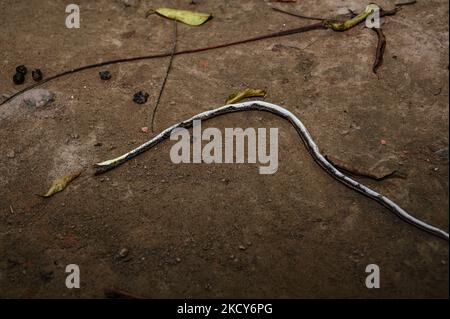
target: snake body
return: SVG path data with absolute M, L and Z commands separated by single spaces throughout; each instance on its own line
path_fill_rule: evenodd
M 320 152 L 318 147 L 302 122 L 292 113 L 283 107 L 273 104 L 261 101 L 250 101 L 242 103 L 226 105 L 218 108 L 200 113 L 184 121 L 171 126 L 163 131 L 153 138 L 145 143 L 125 154 L 117 158 L 96 164 L 97 167 L 96 174 L 100 174 L 110 170 L 122 164 L 170 137 L 172 131 L 178 128 L 188 128 L 192 127 L 194 120 L 207 120 L 220 115 L 228 113 L 254 110 L 270 112 L 287 120 L 291 123 L 298 133 L 309 152 L 315 161 L 319 165 L 334 178 L 346 186 L 374 200 L 387 208 L 399 217 L 409 223 L 431 234 L 449 241 L 449 234 L 443 230 L 428 224 L 425 222 L 416 218 L 411 215 L 390 199 L 369 188 L 345 175 L 330 163 Z

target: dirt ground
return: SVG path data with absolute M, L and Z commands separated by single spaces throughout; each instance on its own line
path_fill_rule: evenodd
M 42 86 L 56 94 L 55 102 L 36 110 L 20 105 L 20 97 L 0 107 L 0 298 L 103 298 L 103 288 L 113 286 L 150 298 L 196 298 L 200 297 L 273 298 L 448 298 L 448 242 L 433 237 L 402 221 L 380 205 L 335 181 L 312 160 L 292 126 L 272 114 L 253 112 L 226 115 L 203 123 L 203 127 L 279 127 L 279 169 L 275 175 L 259 175 L 257 164 L 173 164 L 168 154 L 173 143 L 169 140 L 105 175 L 92 176 L 92 164 L 126 153 L 152 136 L 140 130 L 147 125 L 168 63 L 168 58 L 119 64 L 66 76 Z M 197 113 L 222 105 L 229 94 L 246 86 L 267 89 L 266 101 L 285 106 L 305 123 L 323 153 L 363 169 L 396 169 L 405 177 L 376 181 L 362 177 L 357 180 L 389 197 L 418 218 L 448 230 L 448 158 L 436 151 L 448 149 L 448 33 L 448 0 L 429 0 L 408 6 L 395 16 L 383 19 L 383 29 L 387 39 L 385 61 L 376 76 L 371 69 L 377 41 L 376 34 L 361 25 L 345 33 L 314 31 L 175 58 L 156 119 L 156 132 Z M 204 0 L 136 1 L 80 0 L 81 29 L 67 29 L 65 7 L 73 1 L 51 0 L 0 0 L 0 94 L 9 95 L 33 82 L 29 74 L 25 85 L 15 86 L 11 78 L 18 64 L 41 69 L 46 77 L 79 66 L 112 59 L 170 51 L 173 22 L 155 15 L 145 18 L 147 8 L 164 6 L 210 12 L 215 17 L 199 28 L 178 24 L 178 50 L 203 47 L 312 23 L 270 10 L 270 5 L 311 16 L 333 16 L 349 9 L 362 10 L 368 1 L 300 1 L 282 4 L 259 0 L 208 1 Z M 53 179 L 82 168 L 85 172 L 64 191 L 46 200 L 34 195 L 45 193 Z M 67 264 L 79 264 L 82 288 L 69 290 L 65 285 Z M 378 264 L 381 272 L 381 289 L 366 289 L 366 265 Z M 142 89 L 151 95 L 145 105 L 133 104 L 132 95 Z M 102 82 L 97 73 L 104 69 L 111 71 L 112 80 Z M 378 1 L 379 6 L 392 9 L 393 1 Z M 129 250 L 125 257 L 117 256 L 121 249 Z

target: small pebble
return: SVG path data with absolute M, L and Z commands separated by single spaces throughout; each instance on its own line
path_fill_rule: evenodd
M 14 84 L 19 85 L 24 83 L 25 79 L 25 75 L 22 73 L 17 72 L 13 77 L 13 80 Z
M 22 98 L 24 103 L 29 107 L 32 108 L 38 107 L 42 107 L 46 106 L 49 102 L 53 101 L 55 97 L 54 93 L 44 89 L 35 89 L 25 92 Z
M 16 67 L 16 72 L 25 75 L 27 74 L 27 67 L 26 69 L 25 65 L 20 65 Z
M 43 75 L 41 70 L 39 69 L 36 69 L 32 70 L 32 77 L 34 81 L 38 82 L 42 80 L 43 79 Z
M 8 158 L 14 158 L 15 157 L 15 153 L 14 150 L 12 150 L 8 152 L 7 155 Z
M 242 250 L 246 250 L 246 247 L 243 245 L 239 245 L 239 249 Z
M 147 127 L 142 127 L 141 130 L 143 133 L 148 133 L 149 128 Z
M 134 102 L 138 104 L 143 104 L 147 102 L 149 95 L 148 93 L 142 91 L 138 91 L 140 92 L 135 93 L 133 99 Z
M 102 80 L 107 80 L 111 79 L 111 73 L 108 71 L 103 71 L 99 72 L 99 75 Z

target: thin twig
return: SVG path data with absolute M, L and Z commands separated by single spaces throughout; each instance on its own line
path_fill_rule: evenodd
M 145 299 L 144 297 L 133 294 L 123 290 L 112 287 L 108 287 L 110 288 L 105 288 L 104 291 L 105 297 L 111 299 Z
M 327 19 L 315 17 L 307 16 L 302 15 L 290 12 L 274 7 L 272 7 L 272 10 L 289 15 L 296 17 L 298 17 L 304 19 L 313 20 L 317 20 L 322 21 L 327 20 Z
M 383 58 L 386 45 L 386 39 L 381 29 L 373 28 L 373 30 L 377 33 L 378 37 L 378 42 L 375 59 L 372 69 L 375 74 L 377 73 L 377 69 L 381 66 L 383 62 Z M 332 20 L 325 19 L 321 18 L 311 17 L 300 15 L 279 9 L 273 7 L 272 9 L 276 11 L 300 18 L 307 19 L 320 20 L 326 23 Z M 406 5 L 412 4 L 416 1 L 412 1 L 410 2 L 397 4 L 395 9 L 388 11 L 381 10 L 380 16 L 390 15 L 394 14 L 399 10 L 401 6 Z M 358 15 L 350 9 L 348 9 L 350 17 L 353 18 Z
M 275 7 L 271 7 L 273 10 L 282 13 L 296 17 L 298 17 L 304 19 L 315 20 L 332 22 L 333 21 L 337 21 L 336 19 L 326 18 L 322 18 L 302 15 L 283 10 Z M 402 3 L 396 4 L 395 8 L 391 10 L 385 10 L 381 9 L 380 12 L 380 17 L 389 16 L 394 15 L 400 10 L 401 6 L 413 4 L 417 1 L 411 1 L 409 2 Z M 346 9 L 350 12 L 348 14 L 344 14 L 339 16 L 340 17 L 348 17 L 353 18 L 357 15 L 359 15 L 349 8 Z
M 156 102 L 155 106 L 152 113 L 151 120 L 151 131 L 154 132 L 154 121 L 161 97 L 163 93 L 167 79 L 169 75 L 176 50 L 177 42 L 177 21 L 173 20 L 174 29 L 173 34 L 173 43 L 169 62 L 164 79 L 161 86 Z
M 349 16 L 352 18 L 358 15 L 356 14 L 358 13 L 356 13 L 352 10 L 349 8 L 347 8 L 348 12 L 349 12 Z
M 396 2 L 395 6 L 404 6 L 411 5 L 417 3 L 417 1 L 415 0 L 411 0 L 413 1 L 409 1 L 397 3 Z
M 378 68 L 382 65 L 386 46 L 386 38 L 381 28 L 372 28 L 373 31 L 377 33 L 378 38 L 378 42 L 376 52 L 375 60 L 372 67 L 373 73 L 377 73 Z

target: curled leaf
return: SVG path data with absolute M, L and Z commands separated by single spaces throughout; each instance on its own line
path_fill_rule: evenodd
M 345 31 L 350 29 L 357 25 L 368 18 L 371 14 L 380 9 L 376 4 L 369 4 L 365 9 L 365 10 L 356 16 L 350 19 L 343 22 L 325 22 L 327 26 L 331 29 L 335 31 Z
M 245 98 L 252 97 L 265 97 L 266 93 L 266 91 L 259 89 L 247 88 L 236 92 L 232 94 L 227 98 L 225 103 L 227 104 L 231 104 L 236 103 L 240 101 Z
M 159 8 L 153 11 L 160 15 L 170 19 L 174 20 L 193 26 L 198 26 L 204 23 L 212 17 L 212 15 L 208 13 L 197 12 L 193 11 L 183 10 L 168 8 Z
M 52 182 L 52 184 L 49 189 L 45 195 L 42 195 L 42 197 L 50 197 L 66 188 L 68 184 L 81 175 L 82 171 L 80 170 L 74 173 L 57 179 Z

